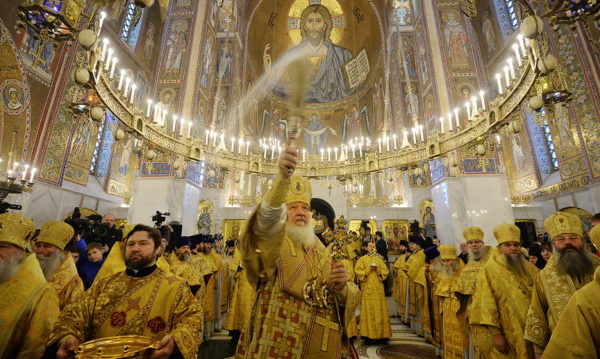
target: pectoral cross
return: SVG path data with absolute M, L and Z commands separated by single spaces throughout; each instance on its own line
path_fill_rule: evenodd
M 329 333 L 330 330 L 339 331 L 339 324 L 334 322 L 330 320 L 331 316 L 331 312 L 327 311 L 326 317 L 324 318 L 317 316 L 315 322 L 320 325 L 324 327 L 323 337 L 322 341 L 321 350 L 326 352 L 328 349 Z

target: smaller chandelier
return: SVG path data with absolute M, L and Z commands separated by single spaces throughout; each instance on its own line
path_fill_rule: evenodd
M 18 14 L 19 20 L 18 25 L 22 27 L 27 26 L 33 30 L 39 36 L 40 33 L 48 33 L 50 37 L 58 41 L 75 40 L 75 34 L 77 30 L 78 23 L 83 11 L 86 1 L 82 0 L 26 0 L 20 5 Z

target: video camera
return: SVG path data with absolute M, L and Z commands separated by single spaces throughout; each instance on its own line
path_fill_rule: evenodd
M 0 201 L 0 214 L 5 213 L 10 209 L 15 210 L 21 210 L 22 208 L 22 206 L 8 203 L 1 200 Z
M 109 223 L 101 223 L 102 216 L 94 213 L 86 218 L 81 218 L 81 213 L 79 207 L 76 207 L 73 212 L 72 216 L 64 222 L 72 226 L 76 234 L 80 234 L 85 239 L 87 243 L 96 242 L 103 244 L 103 245 L 107 243 L 107 237 L 109 233 L 110 225 Z
M 166 221 L 166 216 L 170 216 L 170 214 L 169 212 L 161 213 L 160 211 L 156 211 L 156 214 L 152 216 L 152 220 L 155 224 L 156 228 L 159 228 L 162 224 L 162 223 Z

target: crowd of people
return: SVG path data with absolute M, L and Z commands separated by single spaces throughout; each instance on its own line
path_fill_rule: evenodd
M 279 171 L 268 193 L 247 220 L 243 232 L 236 232 L 224 243 L 222 235 L 195 235 L 172 238 L 169 226 L 158 229 L 142 224 L 127 226 L 122 239 L 100 243 L 89 243 L 67 223 L 54 221 L 43 224 L 38 234 L 32 220 L 15 212 L 0 215 L 0 358 L 74 358 L 98 339 L 135 335 L 155 340 L 152 358 L 196 358 L 201 341 L 215 331 L 228 330 L 236 346 L 235 358 L 359 358 L 353 344 L 358 337 L 368 344 L 385 344 L 392 336 L 390 316 L 398 315 L 410 328 L 433 344 L 443 358 L 596 358 L 600 350 L 600 322 L 596 297 L 600 284 L 600 260 L 593 245 L 600 245 L 600 215 L 594 216 L 590 233 L 585 233 L 579 217 L 558 211 L 544 221 L 546 233 L 524 251 L 518 226 L 500 223 L 494 230 L 495 246 L 479 227 L 468 227 L 463 230 L 464 241 L 459 248 L 428 237 L 423 229 L 416 228 L 399 244 L 400 254 L 390 252 L 382 232 L 373 233 L 365 221 L 357 232 L 347 231 L 347 221 L 340 216 L 333 230 L 323 233 L 323 241 L 315 236 L 311 220 L 312 189 L 309 180 L 292 174 L 297 162 L 296 150 L 286 147 L 278 160 Z M 398 301 L 398 313 L 389 312 L 388 295 Z M 113 229 L 115 216 L 106 215 L 104 219 Z M 134 342 L 141 337 L 127 337 Z

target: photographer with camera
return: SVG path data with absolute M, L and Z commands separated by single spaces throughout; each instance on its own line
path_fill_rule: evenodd
M 116 228 L 115 223 L 116 218 L 115 218 L 114 214 L 108 213 L 102 217 L 100 225 L 96 227 L 94 232 L 99 238 L 103 246 L 103 250 L 105 255 L 106 256 L 116 241 L 122 241 L 123 235 L 121 230 Z

